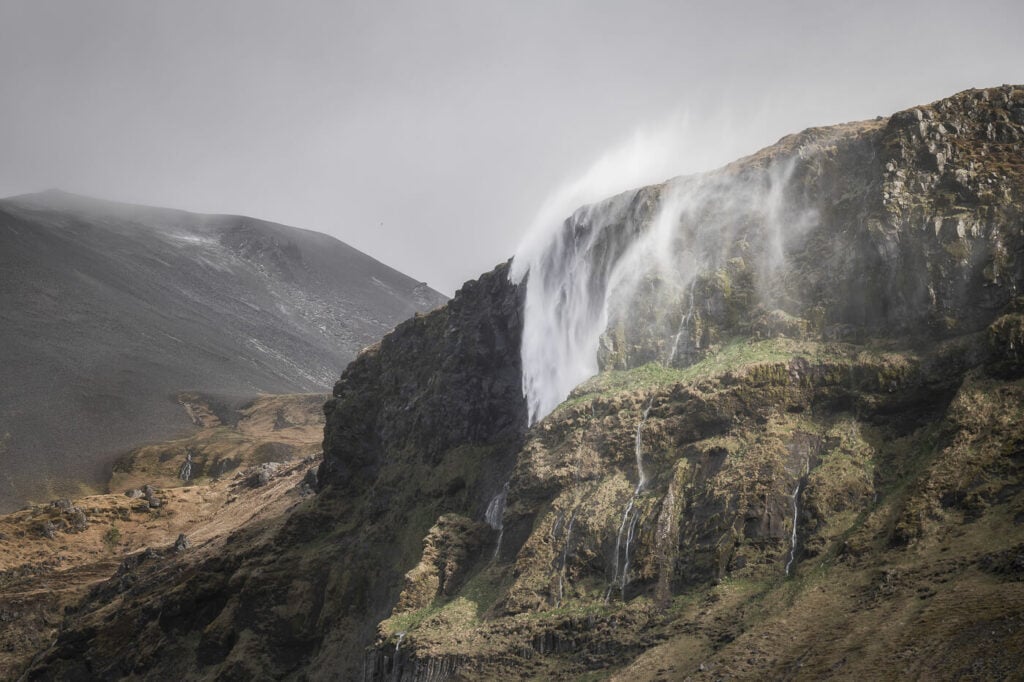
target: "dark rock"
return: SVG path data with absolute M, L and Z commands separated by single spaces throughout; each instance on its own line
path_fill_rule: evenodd
M 317 484 L 317 473 L 315 469 L 308 470 L 303 479 L 303 484 L 309 487 L 314 490 L 316 490 Z
M 184 534 L 179 534 L 174 546 L 176 551 L 180 553 L 185 551 L 190 548 L 191 548 L 192 544 L 188 537 Z
M 306 496 L 317 493 L 317 472 L 315 468 L 308 470 L 299 485 L 300 494 Z

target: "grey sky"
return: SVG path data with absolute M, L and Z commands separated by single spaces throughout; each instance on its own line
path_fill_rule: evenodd
M 1017 0 L 978 2 L 482 2 L 350 2 L 219 0 L 149 2 L 142 0 L 0 0 L 0 196 L 56 187 L 101 197 L 208 212 L 240 213 L 330 233 L 446 293 L 511 255 L 544 199 L 637 129 L 688 116 L 693 159 L 680 159 L 679 171 L 724 161 L 808 126 L 872 117 L 973 87 L 1024 81 L 1024 4 Z

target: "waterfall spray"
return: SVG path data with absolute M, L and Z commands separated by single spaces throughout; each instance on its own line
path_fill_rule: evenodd
M 769 283 L 783 264 L 788 244 L 812 227 L 818 216 L 811 210 L 792 207 L 787 190 L 797 156 L 771 160 L 751 172 L 737 173 L 726 169 L 700 176 L 679 177 L 660 185 L 629 191 L 578 209 L 560 224 L 553 221 L 551 205 L 541 212 L 547 223 L 517 251 L 509 277 L 516 283 L 526 281 L 522 344 L 522 383 L 531 426 L 549 414 L 576 386 L 599 371 L 598 350 L 606 330 L 617 324 L 630 333 L 652 332 L 670 349 L 660 360 L 664 366 L 673 366 L 697 310 L 696 284 L 707 281 L 737 260 L 756 286 Z M 653 394 L 641 414 L 635 436 L 637 483 L 623 511 L 616 535 L 613 569 L 606 602 L 615 588 L 625 593 L 640 523 L 639 499 L 648 484 L 643 451 L 643 428 L 653 404 Z M 628 369 L 651 358 L 650 347 L 634 355 L 628 342 L 615 360 Z M 675 309 L 682 292 L 685 311 L 673 336 L 665 332 L 667 321 L 661 311 Z M 637 320 L 638 301 L 654 311 L 652 319 Z M 499 494 L 491 505 L 505 504 Z M 500 531 L 500 521 L 490 524 Z
M 520 283 L 527 277 L 521 352 L 523 372 L 522 379 L 531 425 L 546 416 L 580 383 L 598 372 L 597 352 L 603 335 L 612 323 L 628 318 L 641 284 L 653 277 L 670 284 L 668 292 L 691 286 L 699 276 L 711 274 L 736 254 L 740 243 L 750 271 L 765 281 L 783 264 L 787 244 L 808 230 L 816 222 L 816 212 L 791 207 L 787 190 L 795 164 L 791 159 L 769 165 L 765 170 L 741 177 L 724 172 L 677 178 L 656 186 L 630 191 L 579 209 L 519 250 L 514 258 L 510 278 Z

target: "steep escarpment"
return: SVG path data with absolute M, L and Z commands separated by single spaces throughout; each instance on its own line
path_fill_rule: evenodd
M 742 648 L 779 625 L 765 603 L 801 618 L 803 642 L 814 636 L 800 607 L 813 588 L 846 605 L 871 592 L 878 575 L 904 572 L 932 609 L 897 637 L 929 650 L 949 649 L 941 664 L 915 663 L 920 675 L 971 665 L 998 675 L 1013 668 L 1020 632 L 1011 620 L 1024 594 L 983 570 L 993 549 L 1013 557 L 1021 541 L 1019 363 L 1016 341 L 1024 270 L 1024 184 L 1020 167 L 1024 89 L 1008 87 L 973 92 L 877 121 L 807 131 L 716 172 L 639 190 L 579 211 L 551 236 L 551 246 L 528 270 L 523 356 L 525 385 L 535 426 L 516 462 L 491 558 L 476 568 L 464 557 L 480 531 L 463 520 L 439 518 L 368 663 L 370 679 L 515 676 L 570 677 L 619 666 L 663 642 L 690 651 L 646 674 L 785 675 L 806 666 L 809 677 L 844 668 L 843 674 L 883 675 L 901 660 L 898 647 L 876 647 L 879 665 L 850 662 L 869 639 L 872 618 L 914 615 L 914 604 L 874 602 L 860 621 L 865 630 L 830 649 L 765 657 Z M 578 354 L 593 354 L 599 376 L 578 388 L 558 407 L 560 372 Z M 1000 622 L 1000 645 L 958 639 L 934 622 Z M 976 613 L 958 611 L 947 589 L 963 590 L 985 605 Z M 926 572 L 939 553 L 948 553 L 946 573 Z M 842 640 L 842 621 L 833 621 L 829 635 Z M 742 600 L 722 596 L 740 583 Z M 961 532 L 973 535 L 972 543 L 950 539 Z
M 417 462 L 430 467 L 439 463 L 445 453 L 460 445 L 469 447 L 498 443 L 517 444 L 525 418 L 521 388 L 519 350 L 521 330 L 520 291 L 507 281 L 507 266 L 503 266 L 475 281 L 468 282 L 442 311 L 407 321 L 373 347 L 365 350 L 346 370 L 334 390 L 334 398 L 324 407 L 328 417 L 325 441 L 324 481 L 340 487 L 364 487 L 378 480 L 381 468 L 392 462 Z
M 277 518 L 260 520 L 217 545 L 168 563 L 134 566 L 132 585 L 98 590 L 65 619 L 57 642 L 35 659 L 28 678 L 147 676 L 396 680 L 639 678 L 1005 677 L 1016 673 L 1024 643 L 1024 458 L 1024 337 L 1024 167 L 1024 88 L 1006 86 L 965 93 L 885 119 L 806 131 L 718 171 L 637 190 L 580 210 L 550 235 L 550 246 L 514 285 L 505 265 L 463 288 L 446 307 L 404 323 L 348 366 L 328 403 L 319 493 Z

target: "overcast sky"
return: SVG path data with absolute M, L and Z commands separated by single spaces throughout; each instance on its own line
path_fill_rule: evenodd
M 0 197 L 54 187 L 99 197 L 206 212 L 238 213 L 326 232 L 447 293 L 511 255 L 545 199 L 639 129 L 686 128 L 674 173 L 717 165 L 803 128 L 883 115 L 972 87 L 1024 82 L 1024 3 L 1019 0 L 888 2 L 850 1 L 584 2 L 388 1 L 122 0 L 0 0 Z

